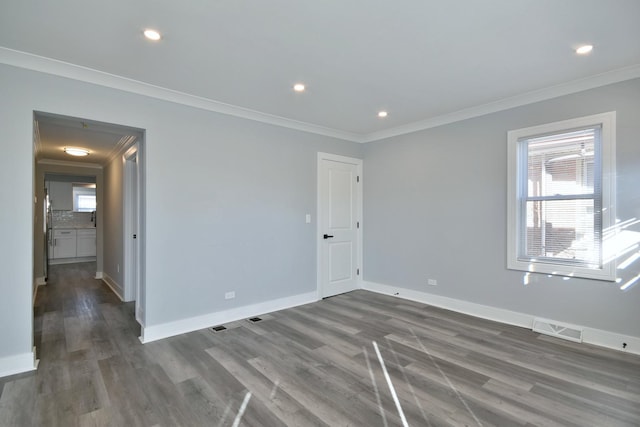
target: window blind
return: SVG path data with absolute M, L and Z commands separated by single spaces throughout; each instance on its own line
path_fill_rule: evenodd
M 549 135 L 532 137 L 520 140 L 522 159 L 526 160 L 526 178 L 521 181 L 521 225 L 525 229 L 521 230 L 522 241 L 518 259 L 524 260 L 549 261 L 559 260 L 589 267 L 598 267 L 602 264 L 601 253 L 601 243 L 602 227 L 601 214 L 602 200 L 600 164 L 600 125 Z

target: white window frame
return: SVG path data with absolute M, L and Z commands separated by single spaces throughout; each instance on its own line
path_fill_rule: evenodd
M 515 130 L 508 131 L 508 182 L 507 269 L 564 276 L 613 281 L 615 280 L 616 266 L 616 257 L 607 258 L 607 245 L 615 231 L 615 145 L 616 115 L 615 111 Z M 522 180 L 527 179 L 526 170 L 522 171 L 522 165 L 526 165 L 526 159 L 519 148 L 522 140 L 539 136 L 565 132 L 591 126 L 601 126 L 602 216 L 602 241 L 600 246 L 603 256 L 602 266 L 591 268 L 557 260 L 538 261 L 534 259 L 524 259 L 519 255 L 522 239 L 522 221 L 524 217 L 522 200 L 523 194 Z

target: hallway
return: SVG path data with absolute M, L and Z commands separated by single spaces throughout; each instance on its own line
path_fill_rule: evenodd
M 133 318 L 133 303 L 123 305 L 118 297 L 100 280 L 94 279 L 96 268 L 96 262 L 50 265 L 48 285 L 39 288 L 34 309 L 34 337 L 38 359 L 44 350 L 45 354 L 53 350 L 58 355 L 58 347 L 64 348 L 68 354 L 83 350 L 87 351 L 92 349 L 98 352 L 97 357 L 108 353 L 112 355 L 115 342 L 113 334 L 127 334 L 135 337 L 139 335 L 140 328 Z M 43 361 L 60 362 L 63 360 L 49 360 L 47 356 Z

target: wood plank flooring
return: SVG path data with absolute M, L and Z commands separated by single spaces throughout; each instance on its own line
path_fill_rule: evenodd
M 640 426 L 640 357 L 542 336 L 524 329 L 491 322 L 408 301 L 362 291 L 349 293 L 308 305 L 264 315 L 259 322 L 240 321 L 226 325 L 228 329 L 219 333 L 203 330 L 143 345 L 138 340 L 139 328 L 133 317 L 133 305 L 121 303 L 104 284 L 93 278 L 95 263 L 51 266 L 50 284 L 39 290 L 35 308 L 35 339 L 41 364 L 38 371 L 0 379 L 0 426 L 413 426 Z

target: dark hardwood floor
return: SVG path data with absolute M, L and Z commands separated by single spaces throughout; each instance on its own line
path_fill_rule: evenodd
M 132 303 L 121 303 L 105 285 L 93 278 L 95 263 L 52 266 L 49 284 L 39 290 L 35 308 L 35 339 L 41 364 L 37 371 L 0 379 L 0 426 L 403 426 L 640 426 L 640 357 L 542 336 L 527 330 L 479 319 L 420 304 L 364 291 L 353 292 L 304 306 L 264 315 L 259 322 L 240 321 L 225 325 L 227 330 L 216 332 L 203 330 L 143 345 L 138 341 L 139 327 L 134 319 Z

